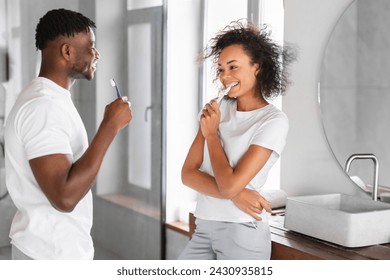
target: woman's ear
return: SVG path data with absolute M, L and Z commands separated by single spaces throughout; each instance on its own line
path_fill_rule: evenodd
M 255 68 L 256 68 L 255 72 L 255 76 L 258 76 L 259 72 L 260 74 L 261 69 L 260 65 L 256 63 L 255 65 L 254 63 Z

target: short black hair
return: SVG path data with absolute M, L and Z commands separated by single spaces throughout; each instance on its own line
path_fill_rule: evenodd
M 77 12 L 60 8 L 62 9 L 55 9 L 48 12 L 40 19 L 38 25 L 37 23 L 35 38 L 36 42 L 35 43 L 37 50 L 43 50 L 46 46 L 48 41 L 53 40 L 59 36 L 64 36 L 71 37 L 81 32 L 89 32 L 90 28 L 96 28 L 95 24 L 92 20 Z

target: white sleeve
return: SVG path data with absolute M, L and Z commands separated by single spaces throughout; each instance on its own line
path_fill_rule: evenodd
M 70 140 L 69 129 L 70 124 L 66 119 L 66 112 L 63 112 L 60 107 L 46 99 L 35 99 L 35 100 L 26 104 L 19 112 L 16 121 L 17 132 L 24 145 L 28 160 L 38 157 L 51 154 L 72 154 L 72 150 L 70 144 Z
M 250 144 L 253 144 L 261 146 L 274 151 L 280 156 L 283 150 L 286 143 L 286 139 L 288 131 L 289 125 L 287 116 L 283 112 L 273 117 L 268 120 L 258 127 L 252 139 Z

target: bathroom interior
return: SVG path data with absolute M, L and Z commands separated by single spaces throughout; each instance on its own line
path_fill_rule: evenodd
M 34 46 L 35 26 L 41 16 L 51 9 L 60 7 L 78 11 L 96 21 L 96 45 L 101 55 L 94 81 L 76 81 L 71 90 L 74 102 L 79 111 L 91 140 L 102 118 L 105 105 L 115 99 L 115 91 L 110 84 L 110 79 L 115 78 L 123 94 L 127 95 L 132 103 L 133 121 L 114 141 L 105 158 L 94 187 L 94 219 L 92 234 L 95 246 L 95 260 L 175 260 L 185 245 L 191 234 L 196 193 L 183 185 L 180 178 L 181 167 L 197 129 L 196 115 L 205 102 L 216 96 L 217 89 L 212 82 L 209 62 L 199 63 L 196 58 L 211 36 L 230 22 L 245 18 L 270 27 L 275 40 L 293 45 L 299 56 L 290 69 L 292 83 L 283 97 L 272 101 L 288 115 L 290 126 L 287 143 L 280 160 L 273 169 L 264 188 L 268 190 L 280 190 L 287 195 L 287 207 L 276 215 L 272 225 L 274 259 L 390 259 L 390 227 L 384 221 L 390 214 L 390 147 L 388 143 L 390 112 L 386 107 L 390 82 L 387 76 L 387 67 L 390 73 L 390 38 L 386 32 L 389 25 L 390 2 L 386 0 L 175 0 L 11 0 L 0 0 L 0 184 L 0 261 L 12 258 L 8 234 L 15 208 L 5 186 L 3 131 L 7 115 L 23 85 L 38 74 L 40 57 Z M 382 226 L 370 225 L 366 244 L 352 234 L 341 241 L 337 238 L 345 232 L 329 226 L 329 239 L 304 230 L 315 220 L 351 221 L 349 230 L 358 232 L 360 227 L 367 228 L 364 222 L 356 223 L 353 214 L 364 215 Z M 329 194 L 336 194 L 344 200 L 328 212 Z M 369 233 L 375 230 L 381 232 L 379 239 Z M 377 190 L 376 202 L 371 196 Z M 355 156 L 345 168 L 351 155 Z

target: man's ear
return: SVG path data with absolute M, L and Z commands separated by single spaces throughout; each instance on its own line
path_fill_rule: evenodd
M 62 57 L 67 61 L 70 61 L 71 57 L 71 46 L 69 44 L 65 43 L 63 44 L 62 44 L 60 49 Z

